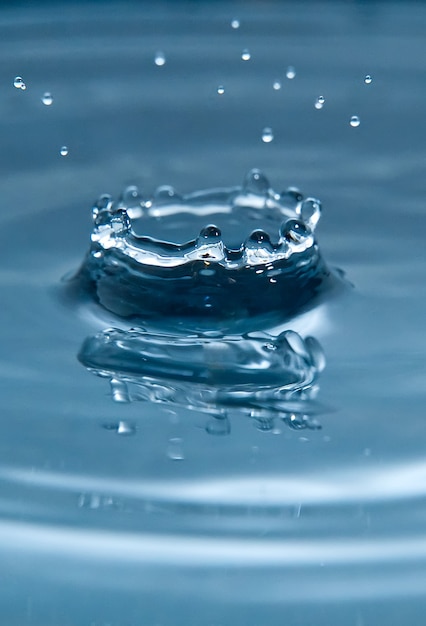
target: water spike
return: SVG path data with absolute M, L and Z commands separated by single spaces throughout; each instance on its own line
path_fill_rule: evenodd
M 268 247 L 272 248 L 271 240 L 269 234 L 265 231 L 261 229 L 257 229 L 252 232 L 246 241 L 246 246 L 253 247 Z
M 221 230 L 215 225 L 211 224 L 206 226 L 200 231 L 199 240 L 204 244 L 208 242 L 215 242 L 221 238 Z
M 289 219 L 281 225 L 280 232 L 282 239 L 291 242 L 298 244 L 302 242 L 308 238 L 311 234 L 309 227 L 302 221 L 297 219 Z
M 315 198 L 309 197 L 298 207 L 297 206 L 296 211 L 300 216 L 305 223 L 312 231 L 315 229 L 318 222 L 321 216 L 322 206 L 320 200 Z
M 268 178 L 258 169 L 251 169 L 246 176 L 244 180 L 243 185 L 244 190 L 258 195 L 266 195 L 270 188 L 270 184 Z
M 137 219 L 143 215 L 143 211 L 144 199 L 137 186 L 132 185 L 125 188 L 121 194 L 120 199 L 119 206 L 127 212 L 128 216 L 132 219 Z

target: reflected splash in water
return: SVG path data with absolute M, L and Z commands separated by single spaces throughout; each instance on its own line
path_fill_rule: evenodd
M 172 404 L 208 412 L 212 416 L 206 427 L 211 434 L 227 434 L 230 429 L 228 414 L 231 409 L 255 419 L 260 430 L 272 430 L 277 418 L 284 421 L 294 428 L 318 428 L 318 422 L 309 414 L 314 408 L 307 403 L 316 396 L 318 375 L 326 365 L 320 344 L 312 337 L 302 338 L 294 331 L 284 331 L 277 338 L 265 333 L 230 336 L 207 337 L 202 335 L 184 336 L 151 333 L 138 329 L 127 330 L 109 329 L 86 339 L 79 354 L 79 359 L 91 372 L 110 379 L 113 400 L 120 402 L 139 400 Z

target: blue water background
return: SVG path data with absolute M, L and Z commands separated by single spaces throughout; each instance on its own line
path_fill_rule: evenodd
M 426 6 L 419 2 L 272 2 L 236 3 L 77 3 L 3 5 L 0 10 L 0 46 L 1 306 L 0 310 L 2 411 L 0 451 L 0 623 L 9 626 L 282 626 L 375 626 L 424 625 L 426 583 L 425 422 L 425 135 Z M 105 326 L 82 307 L 64 306 L 57 294 L 61 278 L 79 265 L 89 244 L 91 203 L 100 192 L 118 193 L 125 184 L 137 183 L 149 193 L 159 184 L 171 184 L 182 191 L 238 184 L 252 166 L 265 170 L 275 188 L 293 185 L 323 200 L 324 212 L 317 234 L 327 261 L 344 269 L 355 288 L 298 322 L 296 331 L 317 336 L 326 351 L 327 367 L 321 378 L 322 431 L 261 433 L 249 419 L 234 419 L 229 437 L 210 437 L 205 431 L 205 414 L 147 403 L 114 404 L 106 382 L 89 374 L 75 358 L 85 336 Z M 120 437 L 102 425 L 127 419 L 138 427 L 134 437 Z M 260 135 L 266 125 L 274 130 L 274 142 L 264 145 Z M 165 52 L 166 64 L 159 68 L 152 61 L 157 50 Z M 53 93 L 54 103 L 47 108 L 40 99 L 45 90 Z M 16 75 L 24 77 L 26 92 L 12 87 Z M 322 110 L 313 108 L 319 94 L 327 99 Z M 284 77 L 288 65 L 296 67 L 295 80 Z M 358 129 L 348 125 L 352 114 L 361 117 Z M 247 63 L 240 59 L 244 47 L 253 55 Z M 239 30 L 229 26 L 235 16 L 242 21 Z M 58 154 L 62 145 L 70 147 L 67 158 Z M 276 78 L 283 82 L 279 92 L 271 87 Z

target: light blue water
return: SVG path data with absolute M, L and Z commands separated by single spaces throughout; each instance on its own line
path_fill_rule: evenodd
M 0 440 L 0 624 L 15 626 L 329 625 L 368 626 L 424 623 L 426 576 L 424 412 L 425 365 L 424 138 L 425 6 L 413 3 L 232 3 L 76 4 L 1 8 L 1 225 L 2 436 Z M 314 415 L 323 428 L 294 430 L 284 420 L 265 432 L 259 429 L 259 421 L 235 409 L 220 437 L 206 432 L 207 413 L 163 401 L 114 402 L 107 381 L 90 374 L 76 358 L 85 338 L 116 324 L 113 313 L 101 316 L 85 302 L 71 304 L 60 299 L 62 277 L 79 267 L 89 246 L 92 201 L 102 193 L 117 195 L 124 186 L 133 183 L 150 192 L 158 185 L 171 184 L 182 193 L 238 183 L 253 166 L 266 171 L 275 189 L 293 186 L 323 201 L 324 213 L 316 232 L 326 263 L 343 268 L 355 288 L 320 304 L 294 321 L 293 331 L 317 338 L 328 362 L 320 375 Z M 14 88 L 14 77 L 21 76 L 27 89 Z M 273 141 L 262 141 L 265 127 L 272 129 Z M 41 102 L 46 91 L 52 94 L 52 105 Z M 153 62 L 158 52 L 164 53 L 164 65 Z M 294 79 L 285 77 L 289 66 L 296 68 Z M 349 125 L 352 115 L 360 118 L 359 127 Z M 325 98 L 322 109 L 315 106 L 319 95 Z M 250 50 L 250 60 L 240 58 L 244 49 Z

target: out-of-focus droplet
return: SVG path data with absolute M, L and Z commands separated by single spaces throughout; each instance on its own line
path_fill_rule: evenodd
M 166 62 L 166 58 L 163 52 L 159 51 L 155 54 L 154 62 L 156 66 L 164 66 Z
M 279 80 L 275 80 L 273 83 L 273 89 L 277 91 L 281 89 L 282 85 L 280 81 Z
M 250 60 L 251 56 L 251 55 L 248 49 L 244 49 L 242 52 L 241 57 L 243 61 L 247 61 Z
M 231 27 L 234 29 L 238 29 L 240 26 L 240 20 L 236 18 L 233 18 L 231 22 Z
M 322 96 L 318 96 L 316 100 L 314 105 L 317 110 L 319 110 L 323 108 L 325 102 L 325 98 Z
M 296 71 L 294 67 L 293 66 L 289 66 L 286 71 L 286 77 L 291 80 L 295 78 L 296 74 Z
M 63 156 L 67 156 L 69 154 L 69 150 L 67 146 L 62 146 L 60 150 L 60 155 Z
M 354 127 L 359 127 L 360 123 L 360 119 L 358 116 L 354 115 L 350 118 L 350 126 L 356 128 Z
M 41 99 L 43 104 L 46 106 L 48 106 L 52 105 L 53 101 L 53 98 L 50 92 L 45 92 L 42 97 Z
M 270 143 L 273 141 L 274 137 L 274 135 L 272 129 L 269 127 L 265 127 L 262 132 L 262 141 L 265 143 Z
M 372 82 L 372 76 L 368 74 L 367 74 L 364 79 L 365 84 L 371 84 Z
M 217 89 L 217 93 L 220 95 L 223 95 L 225 92 L 224 86 L 223 85 L 219 85 Z

